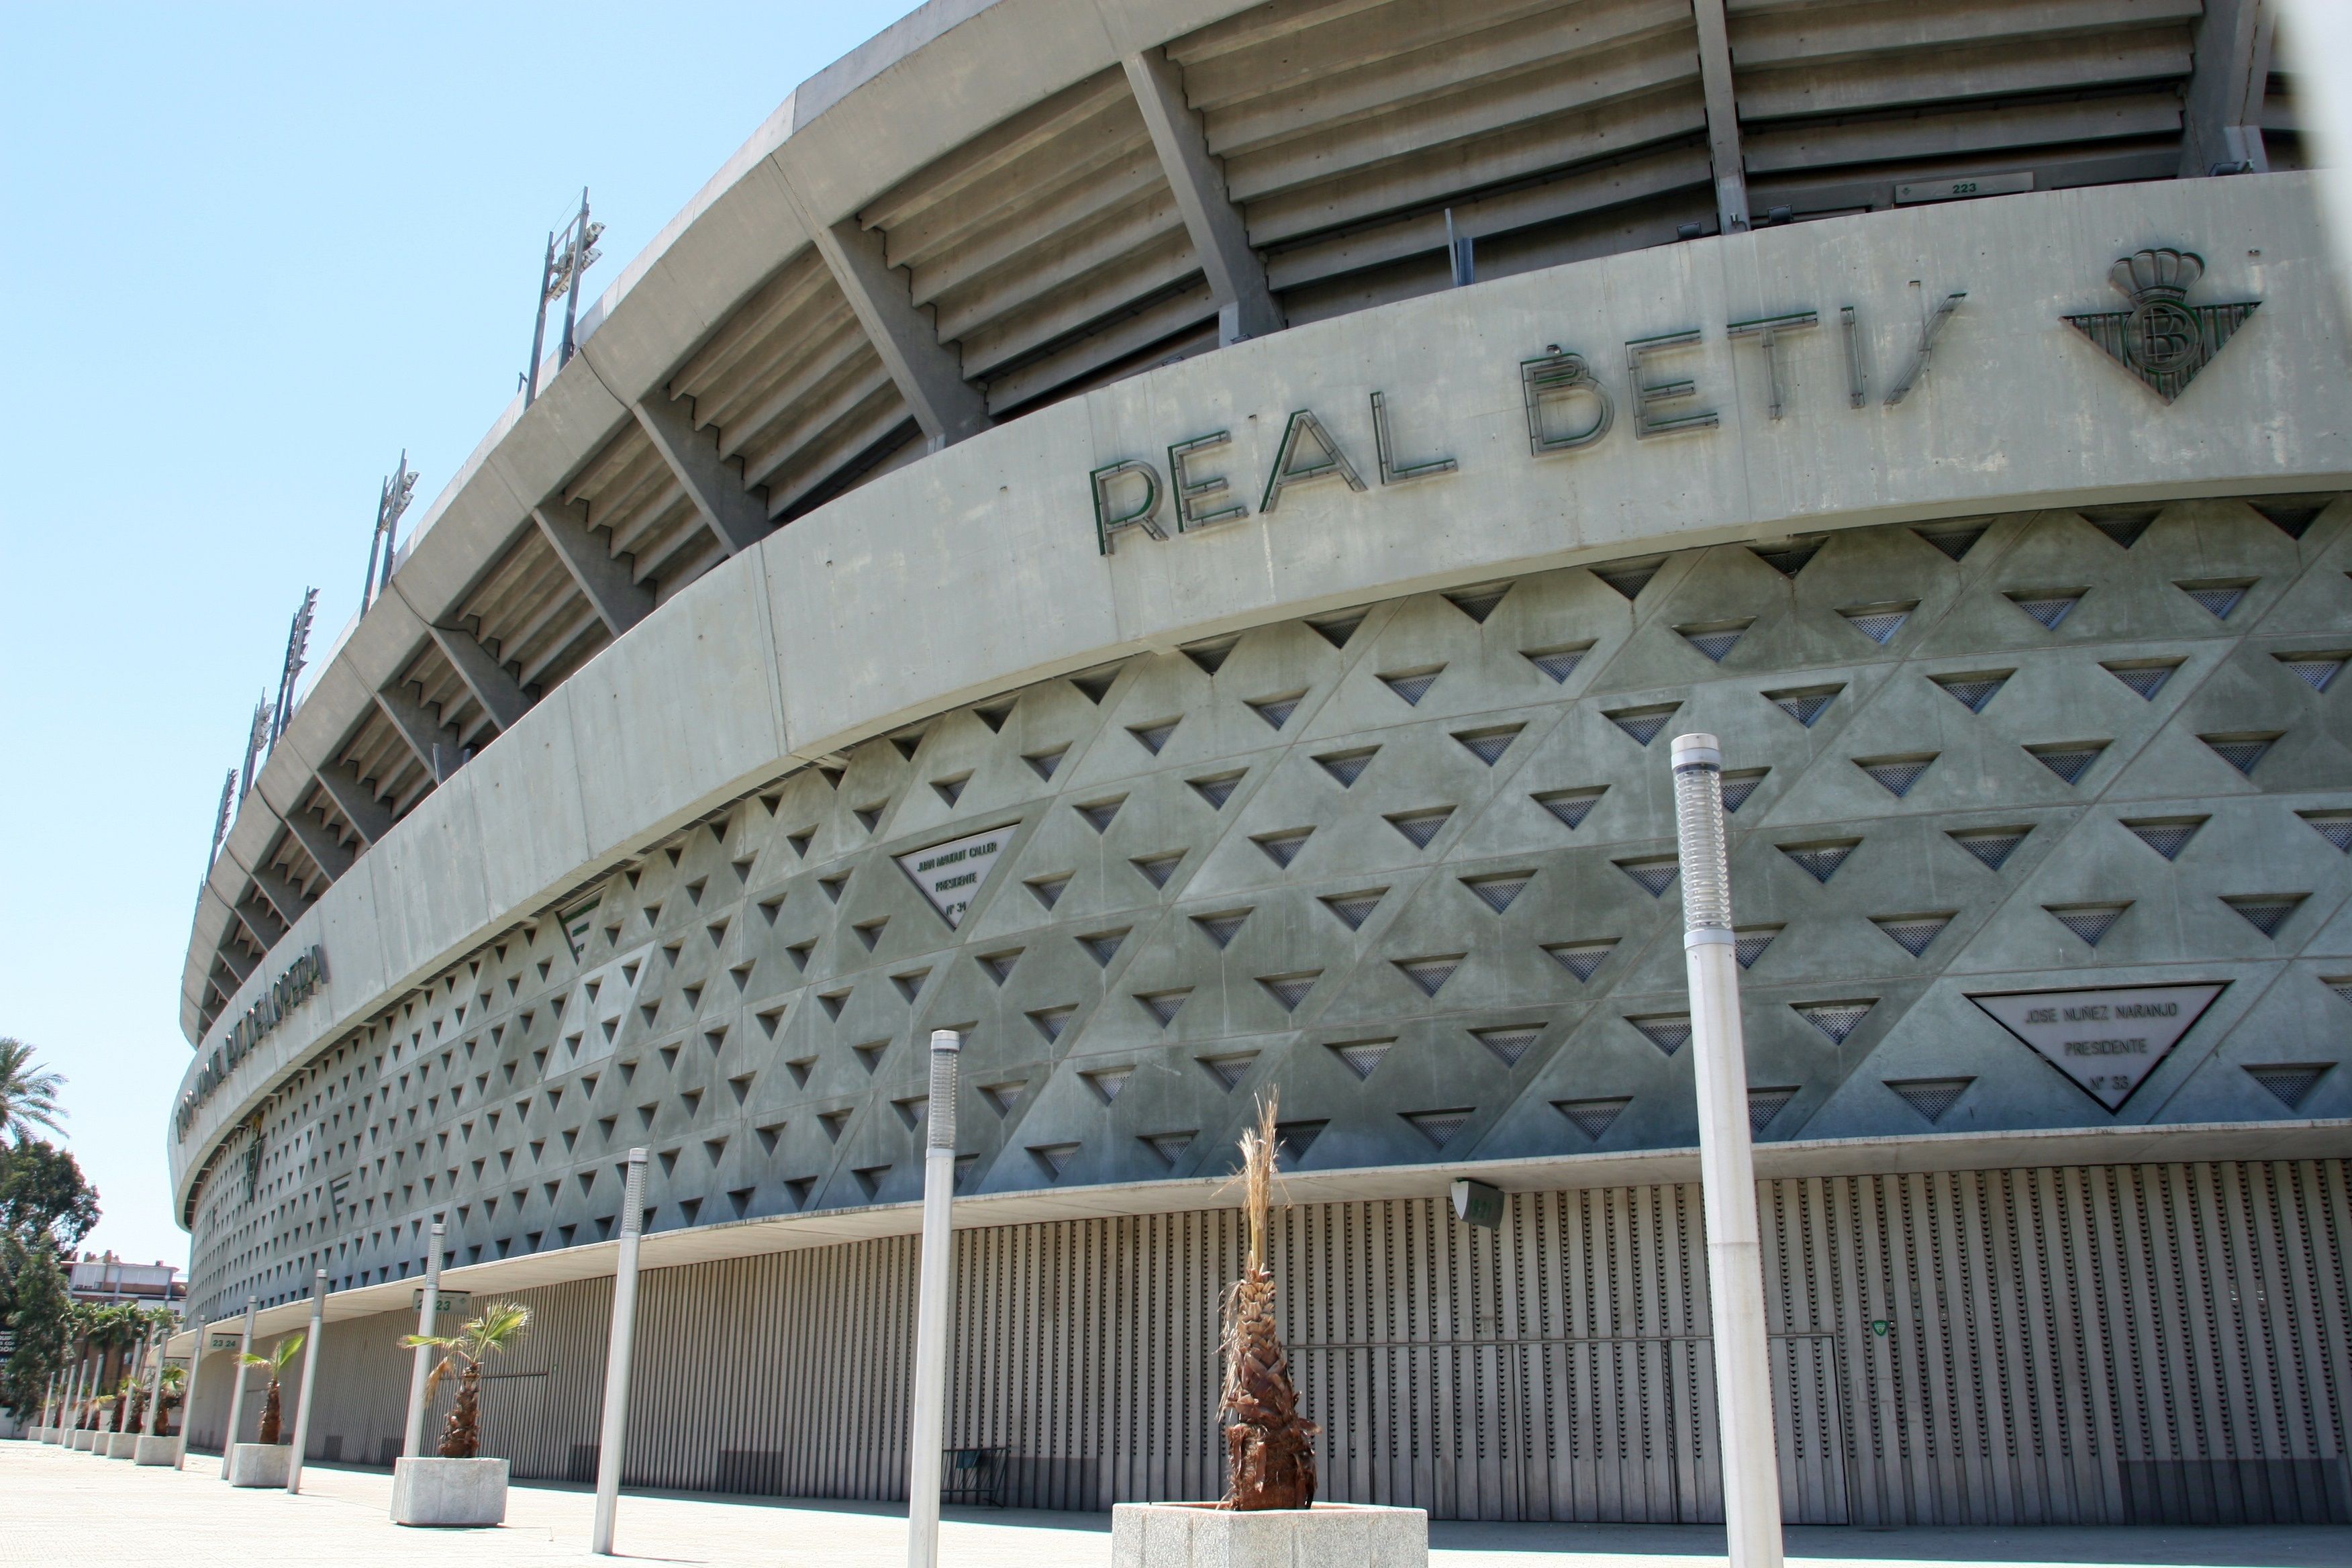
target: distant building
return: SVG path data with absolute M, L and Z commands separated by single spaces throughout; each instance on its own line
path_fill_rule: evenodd
M 97 1304 L 124 1301 L 175 1306 L 184 1300 L 187 1287 L 177 1266 L 163 1263 L 140 1264 L 126 1262 L 110 1253 L 86 1253 L 70 1266 L 69 1292 L 75 1300 Z

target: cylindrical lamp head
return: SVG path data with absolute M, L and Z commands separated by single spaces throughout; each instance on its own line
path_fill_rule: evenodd
M 1671 748 L 1686 932 L 1730 931 L 1732 921 L 1724 815 L 1721 795 L 1722 756 L 1715 735 L 1696 731 L 1675 738 Z
M 956 1139 L 956 1103 L 961 1037 L 956 1031 L 941 1029 L 931 1032 L 930 1091 L 926 1110 L 928 1151 L 953 1151 Z
M 644 1206 L 644 1184 L 647 1150 L 638 1146 L 629 1151 L 626 1160 L 620 1235 L 626 1237 L 638 1235 L 642 1228 Z

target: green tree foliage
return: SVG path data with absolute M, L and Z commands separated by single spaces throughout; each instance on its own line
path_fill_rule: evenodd
M 62 1075 L 42 1069 L 33 1059 L 33 1047 L 10 1037 L 0 1037 L 0 1138 L 20 1146 L 33 1138 L 36 1126 L 53 1132 L 61 1131 L 58 1120 L 65 1114 L 57 1099 L 64 1081 Z
M 88 1184 L 72 1155 L 38 1140 L 0 1149 L 0 1229 L 27 1238 L 45 1234 L 60 1248 L 72 1248 L 87 1236 L 100 1219 L 99 1194 Z
M 0 1326 L 16 1333 L 16 1351 L 0 1364 L 0 1405 L 24 1413 L 37 1405 L 51 1374 L 70 1358 L 73 1343 L 88 1327 L 101 1327 L 104 1343 L 130 1343 L 145 1333 L 144 1310 L 130 1304 L 103 1310 L 115 1314 L 100 1326 L 96 1314 L 75 1307 L 68 1292 L 72 1249 L 99 1221 L 98 1194 L 86 1183 L 72 1155 L 38 1140 L 23 1137 L 20 1126 L 14 1145 L 0 1143 Z M 0 1041 L 0 1080 L 6 1077 L 13 1041 Z M 0 1081 L 0 1130 L 8 1125 L 7 1086 Z M 122 1318 L 125 1312 L 142 1317 L 141 1326 L 131 1330 Z

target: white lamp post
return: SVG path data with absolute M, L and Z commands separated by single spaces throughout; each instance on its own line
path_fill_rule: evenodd
M 146 1435 L 154 1436 L 160 1434 L 162 1413 L 163 1377 L 170 1336 L 170 1330 L 159 1330 L 152 1342 L 153 1363 L 150 1374 Z
M 414 1458 L 421 1456 L 425 1414 L 425 1390 L 433 1352 L 430 1347 L 420 1345 L 415 1349 L 403 1457 Z M 433 1336 L 445 1237 L 444 1223 L 436 1219 L 430 1227 L 430 1249 L 420 1306 L 417 1334 L 421 1338 Z
M 235 1367 L 228 1422 L 223 1440 L 221 1479 L 228 1479 L 230 1455 L 239 1439 L 247 1379 L 244 1357 L 250 1353 L 257 1309 L 257 1298 L 248 1295 Z
M 1695 1060 L 1712 1329 L 1726 1516 L 1731 1568 L 1781 1568 L 1781 1521 L 1744 1050 L 1721 794 L 1721 755 L 1715 735 L 1695 732 L 1674 740 L 1672 759 L 1685 921 L 1685 941 Z
M 303 1369 L 300 1380 L 285 1490 L 291 1494 L 299 1494 L 304 1456 L 306 1452 L 316 1373 L 322 1346 L 323 1310 L 328 1289 L 328 1276 L 323 1269 L 316 1271 L 311 1296 L 310 1327 L 303 1352 Z
M 633 1342 L 646 1150 L 641 1147 L 628 1152 L 612 1308 L 606 1375 L 602 1415 L 596 1493 L 592 1534 L 592 1552 L 600 1554 L 612 1554 L 619 1485 L 622 1472 Z
M 200 1370 L 209 1345 L 210 1332 L 209 1323 L 199 1310 L 192 1314 L 196 1335 L 190 1354 L 183 1400 L 182 1429 L 174 1468 L 184 1471 L 189 1446 L 189 1438 L 195 1405 Z
M 927 1132 L 918 1319 L 908 1477 L 909 1512 L 908 1568 L 934 1568 L 937 1563 L 950 1309 L 951 1251 L 951 1206 L 954 1181 L 959 1036 L 949 1029 L 931 1033 L 930 1083 L 926 1110 Z

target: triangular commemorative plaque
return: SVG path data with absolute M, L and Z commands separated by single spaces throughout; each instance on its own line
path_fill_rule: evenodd
M 2222 982 L 1969 995 L 1969 1000 L 2112 1113 L 2116 1112 L 2227 987 Z

